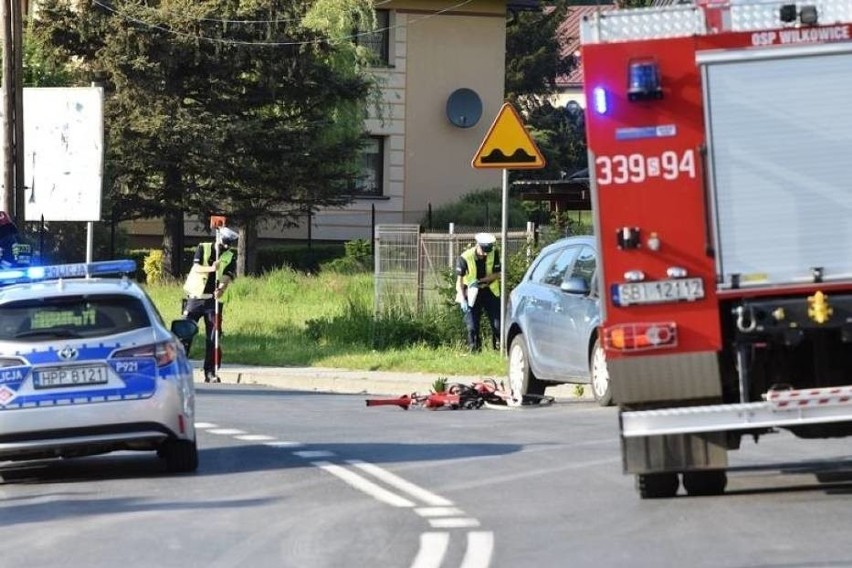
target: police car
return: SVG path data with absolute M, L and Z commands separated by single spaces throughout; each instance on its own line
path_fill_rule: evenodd
M 156 451 L 169 472 L 192 472 L 198 464 L 194 415 L 193 371 L 185 352 L 199 328 L 191 320 L 175 320 L 168 329 L 145 291 L 125 276 L 136 269 L 132 259 L 0 270 L 0 461 L 77 457 L 123 450 Z

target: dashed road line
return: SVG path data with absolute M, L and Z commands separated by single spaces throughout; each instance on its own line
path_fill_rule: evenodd
M 305 459 L 327 458 L 334 457 L 337 455 L 335 453 L 330 451 L 316 450 L 306 450 L 302 451 L 296 451 L 292 454 Z
M 415 509 L 415 512 L 421 516 L 426 518 L 437 517 L 460 516 L 465 513 L 460 509 L 455 507 L 422 507 Z
M 237 440 L 248 441 L 272 441 L 276 439 L 272 436 L 253 434 L 247 434 L 245 435 L 241 435 L 235 436 Z
M 449 546 L 450 534 L 445 532 L 429 532 L 420 534 L 420 546 L 411 568 L 440 568 Z
M 479 527 L 480 523 L 477 519 L 469 517 L 449 517 L 447 518 L 441 518 L 431 519 L 428 521 L 431 527 L 436 528 L 468 528 Z
M 273 441 L 265 442 L 263 445 L 276 448 L 295 448 L 304 447 L 304 443 L 289 441 L 271 440 Z
M 449 506 L 453 505 L 452 501 L 437 495 L 406 480 L 376 465 L 358 460 L 347 460 L 348 463 L 371 474 L 382 481 L 422 501 L 428 505 L 437 506 Z
M 413 508 L 418 515 L 427 520 L 432 528 L 445 529 L 463 529 L 479 527 L 480 523 L 477 519 L 467 516 L 463 510 L 453 506 L 453 502 L 427 490 L 377 465 L 359 460 L 346 460 L 347 464 L 375 478 L 389 486 L 427 505 L 426 507 L 416 507 L 415 502 L 389 490 L 346 467 L 326 461 L 310 461 L 312 465 L 329 473 L 354 488 L 383 503 L 400 508 Z M 410 568 L 440 568 L 449 548 L 451 533 L 432 531 L 420 534 L 420 547 Z M 460 568 L 487 568 L 491 562 L 494 545 L 494 536 L 492 531 L 468 531 L 467 536 L 467 545 Z M 257 441 L 268 447 L 288 449 L 305 448 L 305 443 L 279 440 L 271 436 L 247 433 L 242 430 L 231 428 L 220 428 L 217 424 L 198 422 L 194 427 L 218 435 L 229 435 L 240 441 Z M 335 452 L 323 450 L 299 450 L 291 452 L 295 456 L 310 460 L 336 457 Z
M 493 553 L 494 545 L 494 536 L 493 532 L 487 531 L 472 531 L 467 533 L 467 548 L 460 568 L 486 568 L 490 565 Z
M 207 430 L 210 434 L 222 435 L 237 436 L 235 435 L 245 434 L 245 431 L 237 429 L 229 428 L 213 428 Z
M 312 464 L 328 472 L 357 489 L 380 501 L 395 507 L 415 507 L 413 502 L 394 493 L 339 465 L 333 464 L 329 462 L 312 462 Z

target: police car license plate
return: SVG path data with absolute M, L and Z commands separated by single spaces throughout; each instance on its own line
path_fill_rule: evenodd
M 642 304 L 696 300 L 704 297 L 703 281 L 699 278 L 684 278 L 649 282 L 629 283 L 615 285 L 613 301 L 616 305 L 623 306 Z
M 43 369 L 35 371 L 34 378 L 34 384 L 35 388 L 50 388 L 99 384 L 103 384 L 108 382 L 108 371 L 106 367 L 102 365 L 94 366 L 81 366 Z

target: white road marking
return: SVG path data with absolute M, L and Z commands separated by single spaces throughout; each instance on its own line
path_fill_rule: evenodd
M 429 519 L 429 524 L 434 528 L 450 529 L 479 527 L 481 523 L 477 519 L 463 516 L 465 511 L 453 506 L 453 502 L 429 491 L 374 464 L 357 460 L 347 460 L 347 463 L 375 477 L 381 481 L 431 506 L 415 508 L 416 514 Z M 415 507 L 415 503 L 393 492 L 342 466 L 323 461 L 311 461 L 313 465 L 335 476 L 354 488 L 379 501 L 395 507 Z M 425 532 L 420 535 L 420 547 L 411 568 L 440 568 L 449 547 L 450 534 L 446 532 Z M 468 531 L 467 546 L 460 568 L 489 568 L 493 553 L 493 533 L 489 531 Z M 242 441 L 259 441 L 270 447 L 281 448 L 304 448 L 304 443 L 278 440 L 271 436 L 247 433 L 240 429 L 218 428 L 216 424 L 201 422 L 194 427 L 220 435 L 231 435 Z M 319 450 L 293 451 L 296 456 L 308 459 L 336 456 L 335 452 Z
M 420 534 L 420 548 L 410 568 L 436 568 L 440 567 L 449 545 L 450 534 L 445 532 L 429 532 Z
M 306 450 L 302 451 L 297 451 L 292 453 L 299 457 L 307 459 L 323 458 L 328 457 L 334 457 L 336 454 L 330 451 L 316 450 Z
M 263 444 L 270 447 L 281 448 L 293 448 L 304 447 L 304 444 L 299 442 L 285 441 L 271 441 Z
M 451 517 L 447 518 L 430 519 L 429 524 L 434 528 L 468 528 L 479 527 L 480 523 L 477 519 L 468 517 Z
M 389 491 L 340 465 L 332 464 L 328 462 L 312 462 L 312 464 L 339 478 L 351 486 L 384 503 L 397 507 L 414 507 L 414 503 L 396 494 Z
M 208 432 L 213 434 L 220 435 L 232 435 L 245 434 L 245 431 L 237 429 L 229 428 L 217 428 L 208 430 Z
M 450 506 L 454 504 L 451 501 L 428 491 L 376 465 L 358 460 L 348 460 L 348 463 L 365 471 L 388 484 L 416 498 L 421 500 L 428 505 L 437 506 Z
M 423 517 L 444 517 L 461 516 L 465 514 L 461 509 L 454 507 L 423 507 L 415 509 L 416 513 Z
M 251 434 L 244 435 L 240 435 L 234 437 L 237 439 L 245 441 L 270 441 L 275 439 L 274 437 L 265 435 Z
M 494 539 L 493 533 L 489 531 L 474 531 L 468 533 L 467 548 L 460 568 L 487 568 L 490 564 L 493 553 Z

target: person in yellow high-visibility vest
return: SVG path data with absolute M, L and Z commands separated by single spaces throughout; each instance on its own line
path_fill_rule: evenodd
M 488 233 L 477 233 L 475 237 L 476 244 L 461 253 L 456 262 L 456 301 L 460 304 L 463 315 L 463 320 L 467 329 L 467 342 L 471 352 L 481 351 L 480 321 L 482 313 L 486 312 L 492 335 L 492 347 L 499 350 L 500 324 L 500 276 L 501 270 L 500 257 L 495 246 L 496 240 L 495 235 Z
M 205 319 L 206 339 L 204 365 L 205 382 L 220 382 L 217 372 L 221 354 L 218 344 L 218 335 L 221 331 L 223 300 L 222 295 L 236 276 L 236 253 L 233 249 L 238 240 L 238 233 L 226 227 L 222 227 L 217 230 L 217 238 L 215 243 L 207 242 L 200 243 L 196 249 L 192 267 L 184 285 L 186 294 L 184 316 L 198 323 L 201 318 Z

